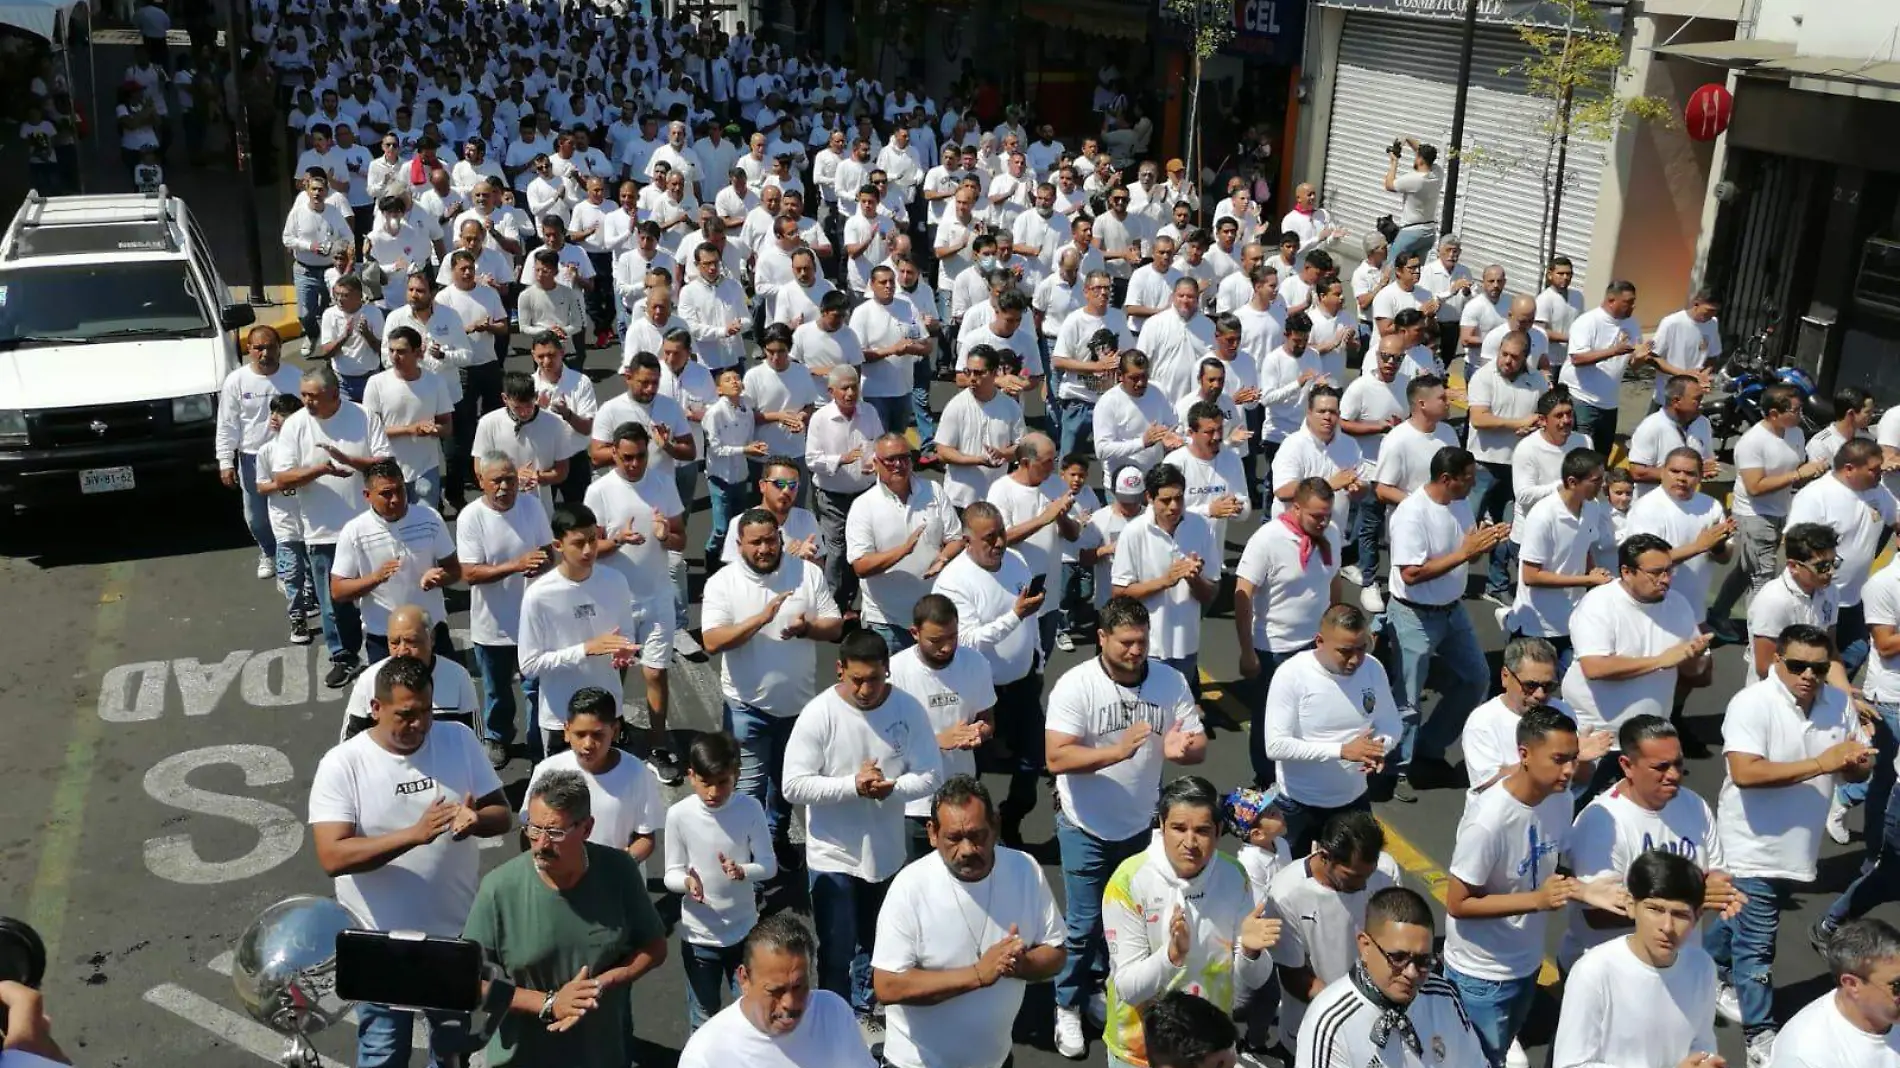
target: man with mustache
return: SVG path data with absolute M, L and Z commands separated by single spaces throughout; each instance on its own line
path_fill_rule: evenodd
M 859 1032 L 847 1000 L 827 990 L 813 990 L 811 980 L 817 940 L 795 914 L 783 910 L 760 921 L 745 939 L 743 961 L 736 973 L 740 997 L 701 1026 L 687 1042 L 679 1058 L 679 1068 L 724 1068 L 735 1063 L 764 1068 L 823 1065 L 829 1068 L 874 1068 L 875 1063 Z

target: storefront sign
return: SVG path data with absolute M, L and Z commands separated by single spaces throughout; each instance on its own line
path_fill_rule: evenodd
M 1477 0 L 1477 20 L 1487 23 L 1561 28 L 1570 23 L 1573 16 L 1569 6 L 1554 0 Z M 1316 0 L 1321 6 L 1447 20 L 1463 20 L 1469 0 Z M 1621 5 L 1613 7 L 1599 3 L 1593 5 L 1600 29 L 1620 33 L 1622 16 Z
M 1224 54 L 1240 55 L 1283 65 L 1298 64 L 1302 48 L 1307 0 L 1199 0 L 1197 13 L 1191 7 L 1184 11 L 1180 0 L 1156 0 L 1162 36 L 1170 41 L 1186 43 L 1196 13 L 1203 24 L 1223 24 L 1232 27 L 1233 34 L 1220 50 Z

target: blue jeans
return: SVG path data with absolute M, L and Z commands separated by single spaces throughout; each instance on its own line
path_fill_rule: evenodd
M 1362 587 L 1376 587 L 1380 560 L 1380 540 L 1384 524 L 1384 507 L 1369 493 L 1362 498 L 1353 500 L 1349 508 L 1350 536 L 1356 548 L 1356 563 L 1362 574 Z
M 1264 754 L 1265 716 L 1266 703 L 1271 681 L 1278 667 L 1299 653 L 1311 648 L 1313 644 L 1309 642 L 1291 651 L 1280 653 L 1254 649 L 1261 670 L 1256 678 L 1243 681 L 1250 709 L 1251 731 L 1249 739 L 1249 754 L 1256 787 L 1267 787 L 1277 781 L 1276 765 Z
M 1514 500 L 1512 468 L 1509 463 L 1478 462 L 1476 480 L 1470 499 L 1475 502 L 1474 519 L 1480 522 L 1509 522 L 1513 515 Z M 1494 594 L 1506 594 L 1515 586 L 1515 576 L 1509 548 L 1513 544 L 1507 540 L 1491 550 L 1485 590 Z
M 256 488 L 256 454 L 240 452 L 236 459 L 236 469 L 241 495 L 242 514 L 251 535 L 263 554 L 268 557 L 274 556 L 276 551 L 276 540 L 271 527 L 266 499 Z
M 1436 223 L 1423 222 L 1401 228 L 1392 243 L 1387 263 L 1395 265 L 1400 262 L 1403 255 L 1410 253 L 1417 253 L 1426 261 L 1430 261 L 1433 242 L 1437 232 Z
M 785 841 L 790 828 L 791 810 L 783 796 L 781 788 L 785 751 L 796 716 L 775 717 L 753 706 L 726 701 L 724 707 L 723 728 L 734 735 L 741 753 L 737 789 L 760 803 L 765 810 L 771 835 L 775 843 Z
M 1108 972 L 1108 959 L 1101 919 L 1101 901 L 1108 881 L 1123 861 L 1142 852 L 1150 836 L 1145 833 L 1120 841 L 1104 841 L 1074 825 L 1063 812 L 1056 815 L 1055 823 L 1064 890 L 1066 935 L 1064 965 L 1054 980 L 1056 1005 L 1073 1010 L 1084 1010 L 1091 994 Z
M 278 542 L 273 553 L 277 583 L 286 597 L 288 618 L 293 622 L 305 619 L 318 605 L 312 583 L 310 563 L 303 542 Z
M 1725 980 L 1733 983 L 1739 999 L 1745 1036 L 1750 1037 L 1777 1029 L 1773 1017 L 1773 989 L 1771 972 L 1779 919 L 1778 880 L 1738 877 L 1732 882 L 1748 899 L 1734 920 L 1714 916 L 1705 929 L 1703 943 Z
M 367 383 L 373 374 L 354 375 L 338 374 L 341 390 L 352 402 L 360 404 L 362 400 Z
M 1395 637 L 1398 671 L 1393 681 L 1394 697 L 1405 724 L 1396 756 L 1389 769 L 1403 773 L 1415 754 L 1437 759 L 1460 734 L 1467 716 L 1484 698 L 1488 688 L 1489 668 L 1461 601 L 1442 609 L 1419 609 L 1394 598 L 1388 606 L 1388 618 Z M 1428 675 L 1437 680 L 1439 700 L 1427 722 L 1421 725 L 1421 699 Z M 1435 661 L 1439 671 L 1431 673 Z
M 688 1034 L 693 1033 L 721 1008 L 725 997 L 737 997 L 735 970 L 742 962 L 744 944 L 738 943 L 728 947 L 708 946 L 690 943 L 681 938 L 682 959 L 687 985 Z
M 1095 575 L 1093 566 L 1086 567 L 1078 563 L 1063 563 L 1062 568 L 1062 589 L 1057 614 L 1059 630 L 1074 636 L 1083 624 L 1093 622 L 1097 614 L 1094 607 Z
M 1457 989 L 1460 1000 L 1492 1068 L 1502 1068 L 1511 1043 L 1519 1034 L 1532 1008 L 1537 990 L 1537 973 L 1504 981 L 1476 978 L 1446 966 L 1444 976 Z
M 1196 701 L 1200 699 L 1202 686 L 1198 666 L 1198 654 L 1191 654 L 1185 657 L 1175 658 L 1154 658 L 1155 660 L 1179 671 L 1187 682 Z
M 809 876 L 813 924 L 818 941 L 818 986 L 849 1000 L 859 1015 L 868 1014 L 874 1005 L 870 959 L 874 947 L 877 919 L 889 887 L 889 882 L 872 882 L 841 873 L 812 871 Z
M 934 377 L 933 357 L 917 357 L 913 363 L 913 386 L 909 394 L 910 418 L 917 431 L 920 451 L 927 451 L 933 448 L 936 423 L 930 409 L 929 394 Z
M 335 543 L 310 543 L 306 548 L 311 580 L 321 615 L 322 629 L 331 662 L 354 665 L 360 662 L 360 650 L 363 639 L 360 611 L 354 603 L 339 603 L 332 600 L 330 592 L 330 574 L 336 551 Z
M 1866 858 L 1872 866 L 1863 870 L 1829 908 L 1823 921 L 1829 928 L 1861 916 L 1877 906 L 1900 899 L 1900 793 L 1895 792 L 1894 756 L 1900 747 L 1900 703 L 1877 703 L 1881 718 L 1874 731 L 1876 754 L 1872 775 L 1865 785 L 1866 814 L 1865 819 Z
M 362 1001 L 357 1007 L 359 1039 L 356 1068 L 383 1068 L 387 1066 L 405 1066 L 409 1064 L 415 1023 L 418 1015 L 425 1017 L 429 1025 L 429 1064 L 433 1066 L 448 1063 L 461 1064 L 472 1051 L 465 1048 L 468 1042 L 470 1023 L 468 1016 L 458 1013 L 432 1011 L 418 1013 Z
M 911 393 L 899 395 L 866 397 L 862 398 L 876 413 L 885 432 L 901 434 L 907 425 L 907 416 L 912 403 Z
M 730 481 L 708 474 L 712 512 L 711 527 L 705 547 L 705 554 L 710 574 L 723 548 L 729 526 L 749 505 L 753 483 L 743 479 Z
M 406 495 L 410 504 L 424 503 L 439 512 L 442 506 L 443 478 L 440 469 L 431 469 L 420 473 L 413 479 L 406 483 Z
M 298 310 L 298 318 L 307 344 L 314 349 L 320 334 L 321 314 L 330 304 L 330 294 L 324 278 L 328 265 L 312 266 L 296 262 L 293 274 Z
M 1864 603 L 1851 606 L 1843 605 L 1839 608 L 1836 625 L 1836 641 L 1843 667 L 1850 680 L 1858 674 L 1870 655 L 1870 633 L 1865 620 Z
M 866 628 L 883 639 L 889 651 L 890 655 L 894 656 L 915 644 L 914 638 L 908 629 L 891 623 L 866 623 Z
M 1088 453 L 1093 452 L 1093 435 L 1092 424 L 1095 404 L 1069 399 L 1060 400 L 1056 409 L 1058 419 L 1060 455 L 1065 457 L 1080 452 Z
M 484 695 L 483 713 L 479 731 L 484 740 L 509 744 L 516 738 L 518 730 L 514 692 L 514 681 L 519 671 L 518 648 L 513 645 L 473 645 L 473 652 Z M 532 677 L 522 677 L 523 700 L 531 725 L 537 721 L 538 680 Z
M 1286 838 L 1295 856 L 1305 856 L 1327 822 L 1334 816 L 1347 812 L 1371 811 L 1370 792 L 1362 792 L 1359 797 L 1343 806 L 1325 807 L 1300 803 L 1283 794 L 1279 796 L 1278 805 L 1281 809 L 1287 826 Z
M 1618 417 L 1618 409 L 1614 407 L 1600 407 L 1578 400 L 1574 403 L 1575 419 L 1575 431 L 1590 438 L 1592 449 L 1607 460 L 1615 439 Z

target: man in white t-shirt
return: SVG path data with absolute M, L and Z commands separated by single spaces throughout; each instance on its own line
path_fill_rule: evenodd
M 1735 636 L 1729 614 L 1745 588 L 1751 597 L 1777 574 L 1777 550 L 1795 487 L 1827 473 L 1827 465 L 1805 459 L 1806 441 L 1801 422 L 1802 399 L 1793 387 L 1783 384 L 1767 386 L 1761 397 L 1762 419 L 1741 436 L 1732 453 L 1736 472 L 1731 510 L 1737 522 L 1736 538 L 1740 548 L 1739 566 L 1728 574 L 1709 612 L 1715 632 Z
M 1863 741 L 1858 717 L 1846 694 L 1827 684 L 1835 647 L 1824 631 L 1804 624 L 1790 627 L 1777 638 L 1777 661 L 1771 676 L 1744 689 L 1729 701 L 1723 719 L 1725 773 L 1717 808 L 1718 834 L 1727 869 L 1746 900 L 1736 916 L 1717 920 L 1707 929 L 1704 944 L 1717 964 L 1726 989 L 1721 996 L 1724 1014 L 1740 1023 L 1748 1044 L 1750 1065 L 1767 1064 L 1776 1039 L 1771 972 L 1780 917 L 1779 896 L 1786 888 L 1813 881 L 1830 799 L 1839 783 L 1865 780 L 1871 769 L 1875 750 Z
M 1609 283 L 1601 306 L 1576 317 L 1570 326 L 1567 359 L 1559 372 L 1559 381 L 1571 390 L 1576 406 L 1577 430 L 1590 438 L 1594 450 L 1608 457 L 1616 434 L 1621 385 L 1627 371 L 1651 360 L 1651 345 L 1644 341 L 1639 323 L 1634 317 L 1636 290 L 1631 282 L 1619 280 Z
M 996 507 L 1006 526 L 1006 540 L 1021 556 L 1033 576 L 1042 576 L 1043 588 L 1061 590 L 1063 552 L 1075 544 L 1080 536 L 1080 524 L 1073 512 L 1077 493 L 1056 475 L 1058 458 L 1053 440 L 1041 432 L 1032 431 L 1020 438 L 1011 453 L 1016 469 L 991 483 L 984 499 Z M 1044 663 L 1051 652 L 1057 632 L 1059 596 L 1046 598 L 1037 618 L 1039 651 Z
M 1881 919 L 1866 918 L 1844 925 L 1828 946 L 1827 958 L 1835 986 L 1798 1012 L 1783 1030 L 1767 1068 L 1889 1068 L 1900 1063 L 1900 1002 L 1891 991 L 1900 978 L 1900 931 Z
M 876 946 L 871 961 L 877 1001 L 888 1008 L 884 1060 L 895 1068 L 999 1068 L 1013 1055 L 1012 1030 L 1027 983 L 1046 980 L 1064 965 L 1063 926 L 1039 863 L 1025 852 L 997 846 L 998 825 L 995 807 L 985 787 L 967 772 L 947 779 L 928 802 L 929 852 L 894 878 L 878 916 Z
M 877 482 L 851 503 L 845 526 L 845 552 L 863 589 L 864 625 L 885 640 L 893 656 L 912 643 L 908 623 L 917 602 L 946 563 L 962 550 L 962 525 L 956 511 L 938 483 L 923 479 L 914 474 L 909 443 L 898 433 L 884 433 L 872 445 Z
M 1533 1003 L 1544 950 L 1545 914 L 1574 901 L 1613 911 L 1627 912 L 1626 894 L 1616 878 L 1586 882 L 1569 874 L 1568 854 L 1572 807 L 1569 789 L 1576 771 L 1580 747 L 1577 724 L 1560 710 L 1547 706 L 1529 710 L 1517 721 L 1517 764 L 1493 787 L 1469 796 L 1458 829 L 1446 889 L 1445 976 L 1457 990 L 1492 1068 L 1502 1068 Z
M 1311 853 L 1277 870 L 1264 888 L 1255 882 L 1256 895 L 1264 891 L 1272 913 L 1282 918 L 1282 936 L 1273 948 L 1273 959 L 1284 993 L 1280 1008 L 1279 1030 L 1284 1040 L 1298 1033 L 1308 1005 L 1330 984 L 1348 975 L 1358 961 L 1357 941 L 1364 926 L 1368 900 L 1383 889 L 1399 884 L 1400 872 L 1394 859 L 1385 852 L 1385 830 L 1370 812 L 1347 812 L 1332 817 L 1319 831 Z
M 443 589 L 460 581 L 461 570 L 453 536 L 439 514 L 426 504 L 408 502 L 400 467 L 391 459 L 371 464 L 362 475 L 369 510 L 352 518 L 339 532 L 329 578 L 330 596 L 336 602 L 357 604 L 363 621 L 366 663 L 373 664 L 388 657 L 387 626 L 391 613 L 404 606 L 420 606 L 428 615 L 439 648 L 452 657 Z
M 1664 459 L 1673 450 L 1686 447 L 1694 450 L 1702 459 L 1702 477 L 1713 478 L 1717 472 L 1712 428 L 1707 418 L 1699 413 L 1707 390 L 1694 375 L 1681 375 L 1669 379 L 1662 390 L 1662 406 L 1645 417 L 1630 436 L 1626 465 L 1635 484 L 1635 496 L 1640 501 L 1666 482 L 1663 473 Z
M 1501 655 L 1501 693 L 1472 712 L 1460 736 L 1460 747 L 1470 792 L 1474 794 L 1493 785 L 1517 763 L 1516 727 L 1523 715 L 1534 708 L 1549 706 L 1570 715 L 1568 707 L 1554 698 L 1561 674 L 1557 649 L 1544 638 L 1517 636 L 1508 641 Z M 1609 750 L 1610 734 L 1598 730 L 1580 738 L 1580 761 L 1593 762 Z
M 1567 256 L 1552 256 L 1545 270 L 1545 288 L 1536 296 L 1534 325 L 1544 330 L 1550 343 L 1550 365 L 1559 369 L 1566 362 L 1569 336 L 1573 322 L 1584 312 L 1582 291 L 1571 288 L 1574 277 L 1574 266 Z
M 783 790 L 788 803 L 805 807 L 806 851 L 814 925 L 820 934 L 819 981 L 822 987 L 850 1000 L 861 1019 L 870 1017 L 874 1001 L 869 962 L 877 937 L 868 920 L 880 910 L 894 877 L 906 861 L 904 803 L 934 794 L 941 772 L 941 756 L 928 718 L 918 699 L 889 685 L 889 648 L 877 634 L 861 629 L 841 638 L 837 660 L 837 683 L 816 695 L 797 716 L 785 748 Z
M 1652 338 L 1656 372 L 1655 406 L 1660 407 L 1665 403 L 1664 390 L 1669 378 L 1679 375 L 1694 376 L 1705 389 L 1712 385 L 1713 372 L 1723 352 L 1718 319 L 1719 302 L 1711 290 L 1704 288 L 1694 292 L 1685 308 L 1663 317 Z
M 1672 558 L 1676 568 L 1674 590 L 1687 600 L 1699 625 L 1705 617 L 1714 566 L 1726 564 L 1732 556 L 1731 536 L 1735 526 L 1719 502 L 1700 491 L 1704 459 L 1694 448 L 1682 447 L 1671 450 L 1661 464 L 1662 489 L 1637 501 L 1629 510 L 1623 536 L 1644 533 L 1657 534 L 1672 546 Z M 1698 685 L 1686 676 L 1682 681 L 1683 686 Z
M 1581 447 L 1562 455 L 1558 489 L 1539 501 L 1511 528 L 1519 581 L 1511 608 L 1500 614 L 1501 624 L 1513 637 L 1526 635 L 1550 642 L 1557 653 L 1558 676 L 1567 671 L 1572 657 L 1571 616 L 1584 592 L 1613 581 L 1616 564 L 1616 542 L 1608 504 L 1600 499 L 1605 478 L 1603 461 L 1594 451 Z
M 1182 445 L 1182 439 L 1174 428 L 1177 421 L 1170 398 L 1150 381 L 1151 365 L 1146 353 L 1130 348 L 1119 353 L 1118 388 L 1104 390 L 1092 413 L 1092 439 L 1104 468 L 1111 473 L 1132 465 L 1145 475 L 1169 451 Z M 1112 475 L 1104 473 L 1104 485 Z
M 827 990 L 811 988 L 817 949 L 816 940 L 803 920 L 789 910 L 768 915 L 757 923 L 745 938 L 741 964 L 734 973 L 740 996 L 695 1031 L 680 1053 L 679 1068 L 727 1068 L 735 1064 L 753 1068 L 798 1068 L 822 1064 L 828 1068 L 877 1068 L 847 1000 Z
M 1150 504 L 1148 512 L 1130 522 L 1120 535 L 1111 564 L 1112 595 L 1136 597 L 1150 613 L 1152 627 L 1148 650 L 1150 657 L 1175 669 L 1186 678 L 1198 701 L 1200 692 L 1199 655 L 1203 604 L 1210 603 L 1218 591 L 1223 548 L 1215 539 L 1212 522 L 1186 508 L 1186 480 L 1179 468 L 1164 462 L 1145 474 L 1145 487 Z
M 1542 421 L 1537 412 L 1538 401 L 1549 388 L 1547 376 L 1529 366 L 1530 337 L 1514 330 L 1501 339 L 1494 359 L 1479 365 L 1467 380 L 1470 431 L 1467 444 L 1479 465 L 1472 498 L 1474 520 L 1510 523 L 1514 512 L 1512 452 L 1518 442 L 1536 431 Z M 1498 604 L 1509 604 L 1514 584 L 1512 540 L 1505 541 L 1492 555 L 1485 588 L 1486 598 Z
M 1796 494 L 1789 508 L 1787 525 L 1816 521 L 1832 527 L 1837 534 L 1839 563 L 1832 578 L 1841 602 L 1835 632 L 1843 668 L 1850 678 L 1856 676 L 1869 655 L 1869 635 L 1861 592 L 1869 577 L 1885 531 L 1896 526 L 1896 501 L 1880 482 L 1883 460 L 1881 447 L 1865 438 L 1846 442 L 1834 458 L 1833 473 L 1815 480 Z
M 439 938 L 459 938 L 476 894 L 479 860 L 475 838 L 495 838 L 511 830 L 514 821 L 500 782 L 472 731 L 456 723 L 431 724 L 432 682 L 429 667 L 414 657 L 396 657 L 379 664 L 371 707 L 375 725 L 325 753 L 312 781 L 308 815 L 319 865 L 335 879 L 337 899 L 374 931 L 415 930 Z M 358 1064 L 387 1064 L 404 1060 L 411 1045 L 415 1014 L 385 1005 L 363 1002 L 359 1006 Z M 432 1056 L 461 1055 L 457 1040 L 467 1036 L 468 1018 L 462 1014 L 427 1012 Z
M 924 706 L 936 736 L 945 778 L 976 774 L 975 750 L 994 737 L 996 693 L 989 663 L 978 651 L 962 648 L 958 642 L 959 617 L 955 603 L 941 593 L 930 592 L 918 599 L 913 609 L 908 635 L 912 644 L 891 658 L 891 684 L 912 695 Z M 914 860 L 927 854 L 931 848 L 927 825 L 931 812 L 931 799 L 919 798 L 906 805 L 909 857 Z
M 1491 357 L 1485 352 L 1484 340 L 1498 327 L 1506 324 L 1508 312 L 1517 300 L 1505 301 L 1506 274 L 1502 265 L 1492 264 L 1483 269 L 1477 290 L 1471 293 L 1460 312 L 1456 329 L 1460 348 L 1465 354 L 1465 378 L 1467 385 Z M 1441 330 L 1446 329 L 1441 316 Z M 1449 370 L 1450 361 L 1448 356 L 1446 362 Z
M 508 748 L 518 733 L 513 681 L 519 673 L 518 640 L 522 599 L 529 579 L 544 572 L 554 560 L 550 548 L 554 540 L 547 511 L 533 494 L 522 495 L 516 462 L 505 456 L 478 456 L 476 472 L 483 495 L 458 514 L 456 529 L 457 548 L 463 576 L 470 589 L 470 641 L 483 684 L 484 704 L 480 732 L 491 763 L 499 768 L 508 762 Z M 521 679 L 527 706 L 535 706 L 535 679 Z
M 1431 480 L 1431 463 L 1438 450 L 1459 445 L 1456 434 L 1446 422 L 1450 411 L 1445 380 L 1426 373 L 1407 380 L 1404 391 L 1409 417 L 1388 429 L 1377 450 L 1376 465 L 1372 474 L 1373 494 L 1381 514 L 1375 532 L 1387 530 L 1393 509 L 1419 491 Z M 1360 568 L 1363 573 L 1362 607 L 1373 613 L 1384 611 L 1385 603 L 1378 591 L 1376 544 L 1373 554 L 1365 553 L 1365 536 L 1362 532 Z M 1380 362 L 1383 366 L 1389 348 L 1401 346 L 1392 334 L 1381 339 Z
M 1158 800 L 1163 761 L 1192 766 L 1205 758 L 1206 738 L 1192 693 L 1179 671 L 1149 658 L 1150 614 L 1136 598 L 1117 595 L 1103 608 L 1098 630 L 1099 656 L 1067 670 L 1049 693 L 1044 731 L 1045 757 L 1062 805 L 1055 823 L 1065 883 L 1066 960 L 1055 982 L 1057 1051 L 1077 1059 L 1085 1053 L 1082 1018 L 1108 961 L 1101 922 L 1101 897 L 1118 865 L 1143 851 L 1150 839 L 1149 816 Z

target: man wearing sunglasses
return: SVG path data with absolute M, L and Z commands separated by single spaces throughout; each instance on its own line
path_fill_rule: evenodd
M 1461 733 L 1460 746 L 1472 793 L 1480 792 L 1501 778 L 1516 765 L 1516 727 L 1522 716 L 1534 708 L 1552 707 L 1570 716 L 1570 708 L 1556 698 L 1563 659 L 1554 644 L 1544 638 L 1516 635 L 1507 644 L 1501 656 L 1501 694 L 1472 711 Z M 1580 761 L 1591 764 L 1608 754 L 1614 735 L 1601 729 L 1580 737 Z
M 1367 903 L 1363 928 L 1356 936 L 1357 957 L 1349 974 L 1328 985 L 1314 1000 L 1299 1029 L 1293 1068 L 1330 1068 L 1334 1065 L 1477 1065 L 1485 1059 L 1478 1037 L 1459 1002 L 1459 994 L 1446 979 L 1432 974 L 1437 958 L 1433 951 L 1435 920 L 1426 899 L 1408 888 L 1393 886 L 1374 893 Z
M 1775 1045 L 1772 974 L 1780 912 L 1777 904 L 1781 890 L 1815 880 L 1822 832 L 1832 791 L 1841 783 L 1865 780 L 1871 769 L 1875 750 L 1861 739 L 1861 727 L 1845 693 L 1826 684 L 1836 654 L 1833 641 L 1821 628 L 1799 623 L 1784 630 L 1776 642 L 1777 661 L 1771 676 L 1742 690 L 1728 703 L 1723 724 L 1726 770 L 1718 804 L 1718 833 L 1725 864 L 1746 901 L 1734 918 L 1718 920 L 1706 933 L 1705 945 L 1720 970 L 1725 987 L 1718 1000 L 1718 1010 L 1743 1026 L 1750 1068 L 1767 1068 Z
M 1861 919 L 1845 925 L 1829 945 L 1826 956 L 1836 986 L 1796 1014 L 1785 1030 L 1771 1068 L 1875 1068 L 1893 1063 L 1900 1054 L 1900 970 L 1900 931 L 1880 919 Z

